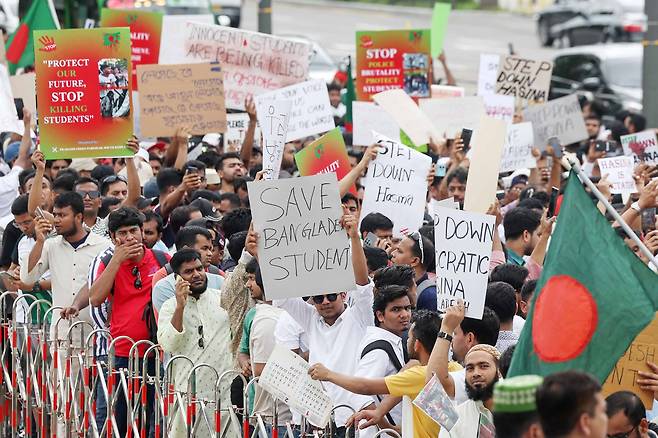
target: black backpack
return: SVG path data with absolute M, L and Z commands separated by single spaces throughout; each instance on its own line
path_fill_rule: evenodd
M 392 345 L 388 342 L 380 339 L 381 340 L 376 340 L 368 344 L 363 350 L 360 357 L 363 358 L 367 354 L 372 351 L 376 350 L 380 350 L 384 351 L 387 355 L 389 359 L 399 373 L 403 366 L 400 362 L 394 350 Z M 388 421 L 391 425 L 395 426 L 396 424 L 389 413 L 387 412 L 386 417 Z M 377 395 L 377 399 L 381 402 L 381 398 Z

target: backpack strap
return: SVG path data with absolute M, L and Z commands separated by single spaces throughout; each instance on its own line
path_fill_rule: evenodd
M 168 262 L 166 254 L 162 251 L 158 250 L 153 250 L 152 248 L 152 252 L 160 268 L 164 267 L 168 265 Z
M 429 278 L 428 278 L 424 280 L 419 284 L 417 286 L 418 296 L 423 291 L 429 287 L 434 286 L 436 286 L 436 282 L 433 280 Z
M 169 275 L 173 273 L 173 269 L 169 263 L 167 263 L 164 267 L 167 275 Z
M 221 272 L 219 268 L 211 264 L 211 265 L 208 266 L 208 273 L 217 275 L 221 275 Z
M 394 350 L 392 345 L 388 342 L 384 340 L 380 339 L 381 340 L 376 340 L 368 344 L 363 350 L 360 357 L 363 358 L 367 354 L 372 351 L 376 350 L 380 350 L 384 351 L 387 355 L 389 359 L 393 364 L 397 371 L 399 371 L 402 369 L 402 365 L 399 360 Z M 386 413 L 386 417 L 389 423 L 394 426 L 396 425 L 390 413 Z M 381 402 L 381 398 L 377 395 L 377 399 Z

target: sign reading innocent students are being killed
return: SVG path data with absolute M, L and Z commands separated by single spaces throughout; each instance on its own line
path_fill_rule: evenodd
M 441 311 L 455 304 L 459 298 L 464 301 L 466 311 L 465 316 L 478 319 L 482 318 L 486 293 L 490 259 L 493 241 L 493 234 L 496 230 L 494 216 L 437 206 L 434 211 L 437 288 L 438 302 L 437 309 Z
M 510 55 L 501 59 L 499 66 L 496 82 L 496 94 L 505 95 L 511 95 L 530 102 L 539 103 L 547 101 L 553 64 L 549 61 L 539 60 L 517 57 L 519 56 Z
M 131 57 L 129 28 L 108 28 L 34 31 L 36 84 L 39 115 L 41 149 L 47 159 L 58 159 L 88 157 L 112 157 L 133 155 L 124 145 L 133 133 L 133 126 L 131 102 Z
M 248 182 L 249 199 L 252 209 L 254 230 L 259 234 L 258 248 L 259 262 L 268 299 L 278 299 L 349 291 L 355 288 L 349 240 L 340 223 L 343 212 L 335 173 L 331 172 L 315 176 L 266 181 Z

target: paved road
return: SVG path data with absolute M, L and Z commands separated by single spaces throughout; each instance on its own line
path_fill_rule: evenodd
M 390 8 L 371 5 L 361 7 L 339 2 L 328 2 L 316 3 L 312 0 L 273 0 L 273 29 L 275 34 L 295 34 L 316 40 L 335 60 L 354 53 L 355 31 L 360 30 L 375 29 L 380 30 L 430 27 L 431 10 L 416 8 Z M 454 11 L 450 17 L 445 45 L 449 64 L 460 85 L 466 86 L 469 92 L 475 91 L 480 53 L 506 53 L 508 43 L 512 42 L 517 52 L 524 55 L 549 57 L 552 50 L 540 48 L 535 33 L 535 25 L 531 17 L 502 12 L 468 11 Z M 247 1 L 244 6 L 242 27 L 254 31 L 257 27 L 257 1 Z

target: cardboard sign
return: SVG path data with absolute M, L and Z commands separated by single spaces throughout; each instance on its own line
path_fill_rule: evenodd
M 11 87 L 11 91 L 15 99 L 22 99 L 24 107 L 30 110 L 33 116 L 32 119 L 33 127 L 36 123 L 37 118 L 36 95 L 36 75 L 33 73 L 26 73 L 8 77 Z
M 431 55 L 433 59 L 438 57 L 443 52 L 443 43 L 451 7 L 450 3 L 437 3 L 434 4 L 432 17 L 431 32 Z
M 390 115 L 391 115 L 398 125 L 415 145 L 423 145 L 429 143 L 430 137 L 439 138 L 439 133 L 434 128 L 429 118 L 422 112 L 411 98 L 403 90 L 397 89 L 380 93 L 373 96 L 373 100 L 385 110 Z
M 431 56 L 430 52 L 431 38 L 429 29 L 419 30 L 361 31 L 356 33 L 356 53 L 357 59 L 356 82 L 356 90 L 357 100 L 369 101 L 373 95 L 389 90 L 402 89 L 411 97 L 430 97 L 430 86 L 432 81 L 430 75 Z
M 472 212 L 485 213 L 494 200 L 497 187 L 499 168 L 507 131 L 507 125 L 502 121 L 483 116 L 479 124 L 479 129 L 475 130 L 473 134 L 470 164 L 464 202 L 464 209 Z
M 485 115 L 485 110 L 483 99 L 477 96 L 468 96 L 470 97 L 438 99 L 423 99 L 419 101 L 420 109 L 430 120 L 434 128 L 440 135 L 449 138 L 453 138 L 464 128 L 472 129 L 476 131 L 481 118 Z
M 287 142 L 328 131 L 335 127 L 333 115 L 333 109 L 330 102 L 326 83 L 322 80 L 310 80 L 257 96 L 260 101 L 292 100 L 292 107 L 288 123 Z
M 231 151 L 238 152 L 240 151 L 245 140 L 249 122 L 249 115 L 246 113 L 231 113 L 226 115 L 227 123 L 227 129 L 223 136 L 223 146 L 226 153 Z M 260 128 L 256 125 L 254 137 L 254 146 L 260 146 Z
M 422 226 L 425 207 L 425 198 L 427 191 L 427 176 L 431 167 L 431 158 L 406 146 L 385 137 L 379 134 L 375 134 L 376 142 L 380 147 L 377 156 L 368 167 L 365 183 L 365 190 L 361 214 L 361 220 L 370 212 L 378 212 L 389 218 L 394 223 L 393 234 L 398 237 L 417 230 Z
M 608 181 L 612 184 L 611 194 L 634 193 L 638 191 L 633 176 L 635 164 L 632 157 L 628 156 L 619 156 L 621 157 L 602 158 L 598 160 L 601 177 L 607 176 Z
M 301 176 L 309 176 L 331 172 L 335 173 L 339 181 L 350 172 L 351 167 L 343 137 L 339 128 L 335 128 L 330 131 L 295 154 L 295 160 Z M 352 193 L 356 194 L 355 186 Z
M 141 134 L 146 137 L 173 136 L 177 127 L 188 125 L 193 135 L 201 135 L 211 132 L 226 132 L 226 111 L 224 105 L 223 74 L 218 64 L 184 64 L 182 65 L 141 65 L 137 67 L 138 80 L 140 84 L 139 101 Z
M 534 103 L 542 103 L 548 101 L 548 96 L 553 65 L 550 61 L 532 59 L 519 57 L 514 55 L 509 55 L 501 59 L 496 81 L 496 94 L 509 95 Z
M 160 64 L 219 62 L 224 73 L 226 104 L 227 108 L 243 110 L 245 99 L 250 96 L 257 96 L 290 85 L 304 81 L 308 75 L 311 47 L 309 43 L 223 26 L 186 22 L 182 34 L 170 36 L 163 32 L 160 54 Z
M 431 98 L 436 99 L 444 98 L 465 97 L 465 88 L 461 87 L 445 85 L 431 85 Z
M 653 405 L 653 393 L 648 391 L 642 391 L 637 383 L 638 376 L 637 371 L 653 372 L 648 366 L 646 361 L 658 363 L 658 319 L 654 318 L 654 320 L 641 332 L 637 336 L 625 353 L 618 361 L 611 373 L 603 384 L 602 391 L 602 395 L 606 397 L 611 394 L 618 391 L 624 390 L 633 392 L 640 397 L 645 407 L 650 410 Z
M 506 122 L 511 123 L 513 120 L 515 109 L 515 100 L 513 96 L 507 96 L 495 94 L 488 94 L 483 97 L 486 115 L 492 118 L 502 120 Z
M 458 299 L 463 299 L 467 317 L 482 319 L 488 279 L 489 265 L 493 242 L 493 236 L 496 229 L 494 216 L 447 208 L 439 207 L 435 211 L 435 237 L 438 310 L 442 311 L 456 304 Z
M 561 144 L 566 145 L 579 142 L 588 138 L 588 136 L 581 109 L 576 95 L 569 95 L 558 99 L 552 100 L 540 105 L 531 105 L 523 111 L 524 120 L 532 122 L 534 133 L 534 141 L 536 146 L 542 150 L 546 149 L 548 143 L 548 139 L 555 136 L 559 139 Z
M 35 64 L 37 88 L 37 99 L 39 107 L 40 145 L 46 159 L 82 158 L 130 156 L 132 152 L 124 146 L 133 133 L 131 94 L 131 57 L 129 28 L 108 28 L 35 31 L 33 35 L 39 46 L 35 51 Z
M 263 161 L 262 165 L 264 172 L 264 179 L 269 180 L 278 179 L 280 170 L 287 131 L 289 115 L 292 107 L 292 101 L 288 100 L 280 100 L 267 102 L 263 102 L 256 98 L 257 118 L 262 131 L 263 145 Z
M 253 225 L 259 236 L 258 248 L 259 262 L 268 299 L 275 299 L 344 292 L 356 289 L 351 258 L 350 245 L 347 235 L 339 223 L 343 214 L 336 176 L 333 172 L 319 175 L 270 181 L 248 182 L 249 201 L 252 207 Z
M 510 124 L 507 129 L 506 140 L 502 155 L 501 163 L 499 171 L 504 172 L 512 171 L 517 169 L 532 168 L 536 168 L 536 159 L 532 154 L 532 150 L 534 146 L 533 137 L 533 132 L 532 123 L 527 122 L 516 124 Z
M 14 132 L 22 135 L 24 130 L 23 126 L 23 122 L 19 120 L 13 98 L 9 77 L 8 69 L 4 66 L 0 64 L 0 132 Z
M 658 164 L 658 149 L 655 130 L 647 130 L 638 133 L 621 136 L 621 141 L 625 156 L 632 156 L 635 164 L 642 162 L 653 165 Z
M 136 9 L 124 10 L 103 8 L 101 12 L 100 27 L 130 27 L 130 33 L 132 60 L 132 68 L 134 90 L 137 90 L 137 65 L 158 64 L 162 25 L 162 13 L 145 11 Z
M 380 106 L 374 103 L 368 102 L 352 101 L 353 132 L 353 137 L 352 144 L 356 146 L 368 146 L 374 143 L 373 131 L 376 131 L 387 137 L 399 142 L 400 140 L 400 128 L 394 118 L 390 115 Z
M 481 54 L 480 57 L 479 73 L 478 78 L 478 87 L 477 96 L 484 96 L 496 93 L 496 82 L 500 61 L 500 55 L 492 54 Z

